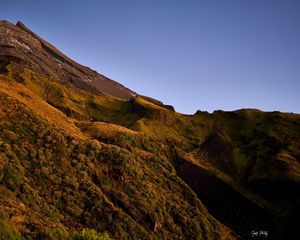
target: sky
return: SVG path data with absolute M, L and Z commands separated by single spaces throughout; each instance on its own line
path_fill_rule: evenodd
M 20 20 L 33 31 L 76 61 L 95 70 L 120 83 L 140 94 L 152 97 L 174 106 L 177 112 L 192 114 L 199 110 L 211 112 L 215 110 L 234 110 L 244 108 L 255 108 L 267 111 L 277 111 L 300 113 L 300 0 L 294 0 L 94 0 L 63 0 L 18 0 L 1 1 L 0 18 L 15 23 Z

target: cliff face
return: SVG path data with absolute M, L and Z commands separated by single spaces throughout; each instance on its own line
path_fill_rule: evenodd
M 300 171 L 300 115 L 245 109 L 232 112 L 217 111 L 211 114 L 199 111 L 193 115 L 185 115 L 175 112 L 173 108 L 149 97 L 139 95 L 121 85 L 70 59 L 34 33 L 21 23 L 13 24 L 1 20 L 0 26 L 0 237 L 3 232 L 13 235 L 15 239 L 20 236 L 15 229 L 28 239 L 40 236 L 56 239 L 54 228 L 67 234 L 76 229 L 91 228 L 101 232 L 108 231 L 113 239 L 250 239 L 253 231 L 267 232 L 269 239 L 292 239 L 297 233 L 299 220 L 295 212 L 299 209 Z

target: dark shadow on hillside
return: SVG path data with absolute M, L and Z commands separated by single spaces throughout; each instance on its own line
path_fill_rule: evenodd
M 251 235 L 252 231 L 268 231 L 268 237 L 264 239 L 274 239 L 274 224 L 271 215 L 266 211 L 243 196 L 230 186 L 206 170 L 192 163 L 182 160 L 176 167 L 177 174 L 192 188 L 211 214 L 220 221 L 238 234 L 244 239 L 253 239 Z

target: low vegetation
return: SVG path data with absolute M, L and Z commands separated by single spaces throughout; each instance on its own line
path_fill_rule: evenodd
M 66 229 L 71 239 L 90 239 L 77 237 L 71 234 L 75 229 L 91 228 L 101 232 L 107 231 L 113 239 L 122 239 L 126 238 L 135 239 L 154 237 L 167 239 L 183 236 L 190 239 L 199 238 L 218 239 L 222 233 L 227 231 L 225 227 L 208 214 L 205 208 L 194 193 L 177 175 L 174 167 L 168 158 L 170 148 L 161 140 L 157 141 L 150 136 L 112 124 L 79 121 L 69 118 L 41 100 L 19 84 L 3 79 L 1 83 L 0 100 L 1 104 L 0 123 L 0 147 L 1 151 L 0 160 L 0 189 L 1 193 L 0 202 L 7 202 L 6 206 L 0 204 L 0 210 L 4 221 L 19 230 L 23 236 L 44 237 L 49 236 L 55 239 L 56 233 L 63 234 L 54 229 Z M 10 213 L 6 208 L 15 210 Z M 85 230 L 84 234 L 93 234 Z M 36 109 L 33 105 L 41 107 Z
M 298 234 L 298 221 L 300 178 L 300 114 L 265 112 L 253 109 L 245 109 L 229 112 L 219 110 L 212 113 L 198 111 L 193 115 L 185 115 L 175 112 L 173 108 L 149 97 L 140 96 L 97 73 L 72 61 L 20 23 L 16 26 L 0 20 L 0 36 L 7 42 L 0 46 L 0 239 L 42 240 L 71 239 L 77 240 L 122 239 L 229 239 L 250 238 L 254 226 L 267 228 L 270 239 L 291 239 Z M 113 89 L 106 89 L 122 99 L 95 90 L 95 85 L 103 80 L 106 84 L 99 86 L 105 89 L 108 85 Z M 11 41 L 14 37 L 24 43 L 23 48 L 17 47 Z

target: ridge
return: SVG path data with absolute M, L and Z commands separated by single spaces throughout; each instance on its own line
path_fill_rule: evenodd
M 15 25 L 3 20 L 2 25 L 8 31 L 2 31 L 1 36 L 2 42 L 4 41 L 9 42 L 8 46 L 6 43 L 0 44 L 0 48 L 4 49 L 0 53 L 0 57 L 19 59 L 18 62 L 14 62 L 15 69 L 16 68 L 20 74 L 25 67 L 29 69 L 44 75 L 49 75 L 53 76 L 62 82 L 68 82 L 85 91 L 95 93 L 104 94 L 123 99 L 129 100 L 131 96 L 135 95 L 135 92 L 125 87 L 121 84 L 106 77 L 87 67 L 77 63 L 61 52 L 51 44 L 46 41 L 31 30 L 23 23 L 19 20 Z M 13 43 L 11 38 L 14 38 Z M 17 79 L 21 77 L 16 76 Z M 15 75 L 19 75 L 16 72 Z

